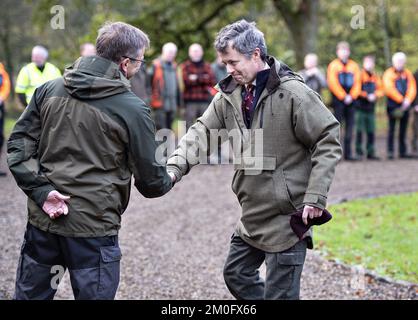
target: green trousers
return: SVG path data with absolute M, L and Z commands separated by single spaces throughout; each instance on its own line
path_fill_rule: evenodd
M 367 136 L 367 156 L 375 156 L 375 116 L 374 111 L 366 111 L 359 109 L 356 112 L 356 152 L 358 156 L 364 155 L 363 140 L 363 135 Z

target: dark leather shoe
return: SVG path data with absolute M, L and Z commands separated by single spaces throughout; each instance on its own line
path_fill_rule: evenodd
M 378 157 L 374 155 L 370 155 L 366 157 L 368 158 L 367 159 L 376 161 L 380 161 L 381 160 L 380 157 Z

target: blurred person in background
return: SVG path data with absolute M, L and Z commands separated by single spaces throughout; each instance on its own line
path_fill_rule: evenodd
M 96 55 L 96 49 L 94 44 L 90 43 L 83 43 L 80 47 L 80 56 L 83 57 L 92 56 Z
M 19 101 L 25 108 L 29 103 L 36 89 L 37 88 L 46 82 L 61 77 L 61 72 L 57 67 L 47 61 L 48 57 L 48 51 L 44 46 L 37 45 L 32 50 L 31 58 L 32 62 L 24 66 L 19 73 L 16 82 L 15 91 L 18 95 Z
M 304 61 L 304 69 L 299 72 L 303 78 L 308 87 L 320 94 L 321 94 L 322 89 L 326 88 L 327 84 L 325 76 L 322 71 L 318 67 L 318 57 L 315 53 L 310 53 L 305 56 Z
M 399 134 L 398 138 L 399 158 L 412 158 L 412 155 L 407 153 L 406 137 L 407 133 L 409 114 L 412 104 L 415 99 L 417 90 L 416 87 L 416 81 L 411 71 L 406 68 L 407 56 L 402 52 L 397 52 L 392 57 L 392 66 L 385 71 L 383 78 L 384 91 L 387 98 L 387 111 L 389 122 L 389 129 L 387 145 L 387 149 L 388 159 L 394 159 L 394 149 L 395 129 L 398 123 L 399 125 Z
M 194 43 L 189 48 L 188 55 L 189 53 L 189 59 L 184 62 L 180 65 L 184 87 L 183 98 L 186 110 L 186 127 L 189 128 L 205 111 L 212 96 L 212 89 L 216 82 L 215 76 L 212 70 L 211 65 L 203 60 L 204 52 L 202 47 L 200 44 Z
M 418 94 L 417 94 L 414 101 L 413 106 L 413 112 L 412 112 L 414 117 L 413 124 L 413 129 L 412 146 L 412 150 L 414 157 L 418 158 Z M 414 78 L 417 85 L 418 85 L 418 69 L 414 74 Z
M 367 159 L 374 160 L 380 160 L 380 158 L 376 156 L 375 147 L 375 108 L 377 99 L 383 97 L 384 94 L 382 82 L 379 76 L 374 72 L 375 64 L 375 60 L 374 56 L 369 55 L 364 57 L 363 62 L 363 68 L 361 72 L 361 92 L 358 100 L 356 114 L 356 154 L 358 158 L 362 158 L 365 154 L 363 148 L 363 133 L 367 139 Z
M 150 103 L 152 108 L 155 123 L 157 130 L 165 128 L 171 129 L 177 112 L 177 108 L 180 104 L 180 91 L 177 68 L 177 64 L 175 60 L 177 53 L 177 47 L 173 42 L 169 42 L 163 45 L 161 56 L 153 61 L 148 73 L 150 79 L 149 83 L 151 87 L 151 99 Z
M 5 140 L 4 133 L 5 118 L 6 110 L 5 103 L 10 93 L 10 80 L 9 76 L 4 67 L 2 63 L 0 63 L 0 157 L 1 159 L 2 152 L 2 148 Z M 0 171 L 0 177 L 3 177 L 7 175 L 6 172 Z
M 223 62 L 218 52 L 217 55 L 216 59 L 211 65 L 212 70 L 215 76 L 216 82 L 218 83 L 222 80 L 228 76 L 228 75 L 225 64 Z
M 328 87 L 332 95 L 332 105 L 335 112 L 335 116 L 340 123 L 345 125 L 344 140 L 344 159 L 348 161 L 354 161 L 358 160 L 352 153 L 352 139 L 355 122 L 356 101 L 361 91 L 361 76 L 359 67 L 357 63 L 349 58 L 350 56 L 350 45 L 344 41 L 338 43 L 336 49 L 337 58 L 330 63 L 327 70 L 327 77 Z

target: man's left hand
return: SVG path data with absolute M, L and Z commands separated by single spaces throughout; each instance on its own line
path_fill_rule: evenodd
M 312 219 L 316 217 L 320 217 L 322 214 L 323 210 L 318 208 L 307 205 L 305 205 L 304 208 L 302 216 L 302 219 L 306 226 L 308 223 L 308 216 L 311 220 Z

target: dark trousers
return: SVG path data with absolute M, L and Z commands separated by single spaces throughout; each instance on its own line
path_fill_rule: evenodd
M 417 156 L 418 154 L 418 112 L 416 111 L 414 111 L 413 129 L 412 146 L 412 150 Z
M 363 134 L 365 134 L 367 138 L 367 156 L 375 156 L 375 116 L 374 111 L 365 111 L 360 109 L 356 111 L 356 154 L 360 156 L 364 155 L 363 148 Z
M 4 133 L 5 115 L 5 106 L 3 102 L 1 105 L 0 103 L 0 156 L 1 154 L 2 148 L 5 140 L 4 137 Z
M 155 124 L 156 126 L 156 130 L 165 129 L 172 129 L 172 125 L 175 118 L 175 111 L 166 111 L 161 108 L 162 109 L 154 109 L 153 111 Z
M 406 155 L 407 151 L 406 140 L 407 129 L 409 117 L 409 111 L 405 112 L 400 120 L 392 116 L 392 112 L 388 114 L 389 118 L 389 124 L 388 143 L 387 148 L 389 156 L 394 154 L 394 147 L 395 131 L 397 123 L 399 122 L 399 134 L 398 139 L 399 155 L 402 156 Z
M 100 299 L 107 300 L 115 297 L 119 282 L 121 253 L 117 236 L 111 236 L 91 238 L 77 238 L 61 236 L 40 230 L 28 223 L 20 255 L 16 277 L 16 283 L 14 299 L 19 300 L 48 300 L 53 299 L 60 279 L 67 268 L 69 271 L 75 300 L 85 300 Z
M 334 103 L 334 107 L 335 115 L 336 119 L 340 122 L 341 125 L 345 124 L 344 141 L 344 158 L 348 158 L 352 156 L 352 146 L 351 148 L 353 132 L 355 123 L 355 107 L 354 103 L 350 104 L 351 105 L 346 105 L 342 102 L 339 101 Z
M 188 130 L 196 121 L 199 117 L 201 117 L 206 110 L 209 104 L 209 102 L 192 102 L 188 101 L 185 105 L 186 111 L 186 129 Z
M 237 299 L 250 300 L 279 300 L 277 299 L 295 300 L 299 299 L 300 291 L 300 280 L 305 259 L 307 247 L 306 239 L 301 241 L 291 248 L 285 251 L 276 253 L 268 253 L 253 247 L 245 242 L 235 233 L 231 239 L 230 250 L 224 268 L 224 279 L 227 286 L 232 295 Z M 266 266 L 266 279 L 264 280 L 260 277 L 258 269 L 265 260 Z

